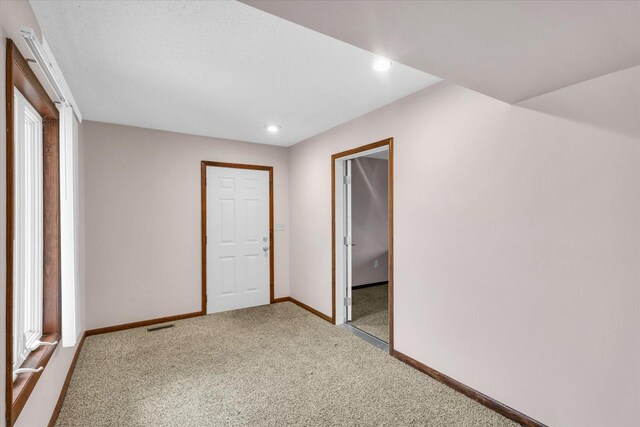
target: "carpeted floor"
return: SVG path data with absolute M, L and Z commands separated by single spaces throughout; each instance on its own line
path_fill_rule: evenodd
M 408 366 L 346 331 L 330 324 L 289 302 L 177 321 L 174 328 L 151 332 L 141 328 L 86 338 L 56 426 L 155 426 L 367 426 L 372 425 L 417 426 L 514 426 L 512 422 Z
M 388 300 L 388 284 L 361 288 L 354 288 L 352 292 L 352 325 L 388 343 L 389 339 Z

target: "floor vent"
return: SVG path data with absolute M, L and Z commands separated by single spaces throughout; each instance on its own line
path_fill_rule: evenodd
M 164 329 L 171 328 L 175 326 L 174 324 L 166 324 L 168 325 L 164 325 L 148 328 L 147 330 L 148 332 L 152 332 Z

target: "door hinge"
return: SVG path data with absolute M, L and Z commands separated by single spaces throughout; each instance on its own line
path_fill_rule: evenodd
M 352 304 L 352 298 L 350 297 L 345 297 L 344 302 L 346 307 L 347 306 L 351 306 Z
M 344 175 L 344 181 L 343 179 L 344 184 L 348 185 L 351 184 L 351 176 Z
M 351 236 L 344 236 L 343 242 L 345 246 L 350 246 L 352 244 L 352 240 Z

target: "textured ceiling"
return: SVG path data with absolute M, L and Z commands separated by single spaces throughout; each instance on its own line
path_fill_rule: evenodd
M 159 1 L 32 1 L 34 12 L 85 118 L 91 120 L 247 141 L 287 146 L 317 134 L 435 83 L 441 79 L 395 62 L 388 72 L 381 74 L 372 71 L 373 54 L 238 2 L 220 1 L 205 2 Z M 274 135 L 265 132 L 264 124 L 274 122 L 282 126 L 281 133 Z
M 513 103 L 580 82 L 640 64 L 640 1 L 381 1 L 314 1 L 242 0 L 250 5 L 372 52 L 377 53 L 504 101 Z

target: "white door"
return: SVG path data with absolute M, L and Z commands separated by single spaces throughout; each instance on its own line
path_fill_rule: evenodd
M 266 304 L 270 304 L 269 197 L 269 171 L 207 166 L 206 180 L 207 268 L 207 313 L 212 313 Z
M 352 160 L 345 160 L 345 167 L 344 189 L 345 201 L 345 222 L 344 226 L 345 234 L 344 242 L 345 246 L 345 281 L 346 285 L 345 294 L 345 307 L 346 321 L 348 322 L 352 320 L 352 284 L 353 280 L 352 253 L 352 248 L 353 244 L 352 239 L 352 187 L 351 183 L 352 169 Z

